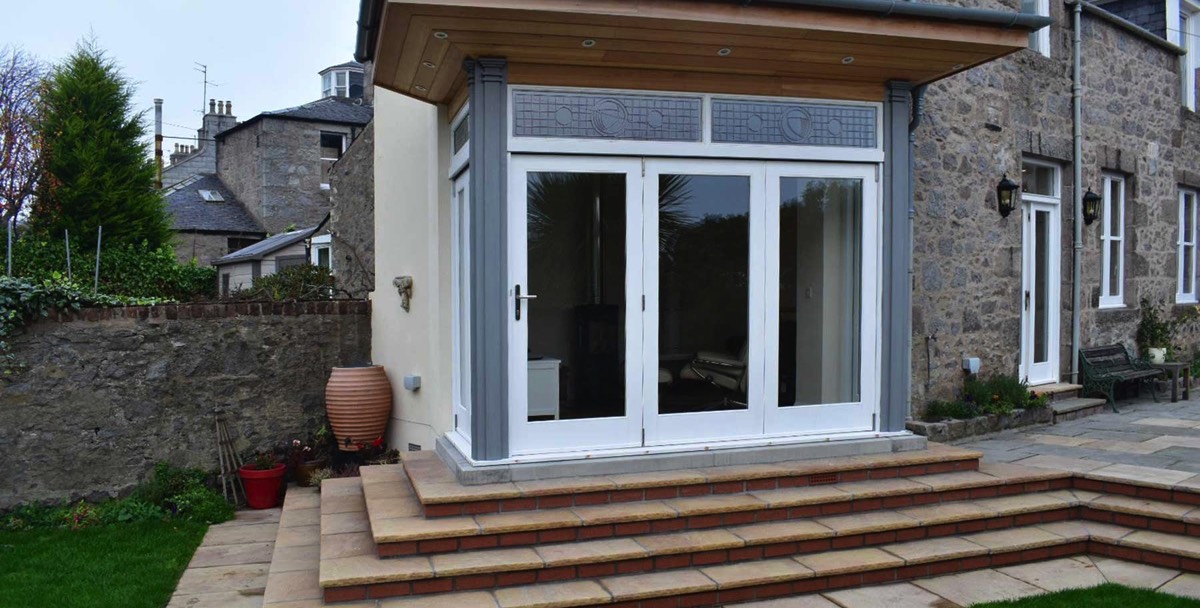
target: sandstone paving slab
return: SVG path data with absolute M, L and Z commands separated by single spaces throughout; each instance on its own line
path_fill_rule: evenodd
M 724 494 L 665 500 L 664 504 L 677 512 L 679 516 L 687 516 L 724 513 L 760 509 L 766 506 L 765 502 L 753 496 L 746 494 Z
M 605 578 L 600 581 L 603 586 L 612 596 L 615 601 L 628 601 L 656 597 L 667 597 L 714 590 L 718 588 L 717 583 L 700 572 L 692 570 L 681 570 L 649 573 Z
M 281 508 L 273 508 L 271 509 L 245 509 L 236 511 L 233 520 L 218 525 L 225 527 L 231 527 L 241 525 L 268 524 L 276 524 L 280 523 L 281 513 Z
M 1068 477 L 1067 473 L 1063 471 L 1048 470 L 1041 467 L 1035 467 L 1012 463 L 1000 463 L 980 462 L 978 471 L 1009 483 L 1024 483 Z
M 1091 561 L 1087 556 L 1075 558 L 1066 558 L 998 568 L 1000 572 L 1051 592 L 1077 588 L 1087 588 L 1097 586 L 1106 582 L 1104 575 Z
M 1096 441 L 1090 438 L 1043 434 L 1029 434 L 1022 437 L 1039 444 L 1076 447 Z
M 211 592 L 218 590 L 230 591 L 265 588 L 268 574 L 268 563 L 192 568 L 185 570 L 175 590 L 176 594 L 193 594 Z
M 1200 538 L 1188 536 L 1167 534 L 1148 530 L 1136 530 L 1120 540 L 1121 545 L 1134 547 L 1142 549 L 1184 556 L 1200 560 Z
M 892 554 L 877 548 L 864 548 L 800 556 L 793 558 L 814 572 L 815 576 L 829 576 L 904 565 L 904 560 Z
M 316 570 L 319 566 L 321 548 L 317 545 L 306 545 L 308 546 L 276 547 L 270 563 L 270 573 L 307 570 Z
M 371 529 L 370 520 L 366 512 L 351 512 L 325 515 L 321 515 L 320 520 L 321 532 L 328 534 L 352 532 L 367 531 Z
M 586 525 L 593 525 L 672 518 L 677 516 L 677 511 L 661 501 L 646 501 L 644 502 L 631 502 L 579 507 L 575 507 L 570 510 Z M 483 516 L 479 516 L 479 520 L 483 521 Z
M 381 498 L 368 501 L 368 512 L 371 520 L 422 516 L 422 511 L 420 504 L 414 500 L 408 501 L 389 498 Z
M 1042 589 L 994 570 L 988 569 L 914 581 L 913 584 L 960 606 L 968 606 L 979 603 L 1015 599 L 1045 593 Z
M 752 602 L 738 605 L 739 608 L 840 608 L 838 605 L 818 594 L 812 594 L 810 595 L 787 597 L 764 601 Z M 948 606 L 944 608 L 952 608 Z
M 433 578 L 434 572 L 429 558 L 421 556 L 387 559 L 381 559 L 373 555 L 329 559 L 320 561 L 320 586 L 325 587 L 336 587 Z
M 422 596 L 407 598 L 386 599 L 379 601 L 379 608 L 497 608 L 496 601 L 490 592 L 465 592 L 463 593 L 439 594 L 432 596 Z M 337 608 L 341 608 L 344 604 L 337 604 Z M 371 607 L 376 605 L 372 602 Z
M 902 559 L 909 565 L 945 560 L 958 559 L 987 554 L 989 549 L 959 537 L 950 536 L 881 546 L 881 549 Z
M 231 545 L 201 545 L 193 555 L 188 567 L 192 568 L 263 563 L 270 563 L 275 543 L 266 542 L 264 543 L 243 543 Z
M 497 589 L 493 594 L 500 608 L 563 608 L 611 602 L 611 595 L 597 583 L 592 581 L 574 581 L 569 582 Z
M 985 503 L 969 501 L 956 501 L 954 502 L 938 503 L 901 509 L 898 512 L 926 526 L 995 516 L 996 511 Z
M 817 523 L 832 530 L 839 536 L 884 531 L 916 526 L 919 522 L 913 518 L 896 511 L 886 510 L 884 511 L 871 511 L 846 515 L 820 518 L 816 519 Z
M 319 582 L 319 572 L 315 569 L 287 572 L 278 572 L 271 575 L 263 599 L 264 604 L 274 607 L 275 603 L 308 600 L 321 601 L 323 597 Z
M 726 465 L 700 469 L 709 483 L 715 483 L 786 476 L 791 475 L 795 470 L 794 466 L 786 462 L 776 463 L 733 465 Z
M 393 482 L 374 484 L 364 488 L 364 495 L 369 496 L 372 500 L 389 499 L 403 500 L 420 505 L 420 502 L 407 482 Z
M 888 608 L 947 608 L 947 603 L 943 598 L 917 586 L 907 583 L 849 589 L 824 594 L 843 608 L 878 608 L 886 606 Z
M 1156 589 L 1180 574 L 1180 571 L 1155 566 L 1100 556 L 1092 556 L 1091 560 L 1108 582 L 1115 583 L 1137 588 Z
M 327 608 L 328 605 L 324 603 L 323 599 L 307 599 L 301 600 L 278 602 L 268 604 L 269 608 Z M 340 602 L 334 605 L 338 608 L 379 608 L 375 600 L 363 600 L 365 601 L 345 602 Z
M 1158 588 L 1158 591 L 1174 595 L 1196 599 L 1200 599 L 1200 575 L 1188 573 L 1183 573 Z
M 849 493 L 841 490 L 836 486 L 828 485 L 824 486 L 809 486 L 766 491 L 749 492 L 749 495 L 764 501 L 770 508 L 777 508 L 846 501 L 852 500 L 853 496 Z
M 302 508 L 285 509 L 280 517 L 279 522 L 280 527 L 289 527 L 305 525 L 320 525 L 321 510 L 318 506 L 314 508 Z
M 327 479 L 322 481 L 320 493 L 323 501 L 327 498 L 342 496 L 361 496 L 363 493 L 363 487 L 360 478 L 350 477 L 343 478 Z
M 632 538 L 617 538 L 613 539 L 537 546 L 534 550 L 539 560 L 544 562 L 547 568 L 588 563 L 597 563 L 647 557 L 649 550 Z
M 997 477 L 978 471 L 963 471 L 957 472 L 927 475 L 912 479 L 927 486 L 933 491 L 941 492 L 952 490 L 997 485 Z
M 632 489 L 653 487 L 697 484 L 707 482 L 707 477 L 702 471 L 693 469 L 682 469 L 678 470 L 608 475 L 605 479 L 612 483 L 616 489 Z
M 322 498 L 316 487 L 308 488 L 304 488 L 296 486 L 291 486 L 287 491 L 283 504 L 283 510 L 315 508 L 320 508 L 322 504 Z
M 836 486 L 839 490 L 851 494 L 854 499 L 860 499 L 922 493 L 928 491 L 928 487 L 915 481 L 904 478 L 895 478 L 893 479 L 886 479 L 843 483 Z
M 1122 464 L 1113 464 L 1108 466 L 1087 472 L 1087 477 L 1093 479 L 1116 481 L 1131 481 L 1143 485 L 1169 488 L 1186 479 L 1195 476 L 1194 473 L 1150 467 Z
M 1067 499 L 1062 496 L 1049 493 L 1034 493 L 1032 494 L 1022 494 L 988 499 L 984 504 L 988 507 L 994 509 L 999 515 L 1013 515 L 1038 511 L 1066 508 L 1073 506 L 1074 501 Z
M 828 537 L 837 535 L 835 531 L 812 520 L 796 519 L 774 522 L 760 523 L 728 528 L 729 532 L 744 540 L 748 544 L 764 544 L 770 542 L 784 542 Z
M 365 511 L 365 504 L 361 495 L 343 496 L 326 496 L 322 495 L 319 508 L 322 513 L 329 514 L 341 513 L 359 511 Z
M 255 523 L 257 524 L 235 525 L 231 526 L 224 524 L 217 525 L 210 527 L 202 541 L 202 546 L 229 545 L 247 543 L 255 543 L 274 542 L 279 528 L 278 523 Z
M 172 597 L 166 608 L 261 608 L 263 604 L 263 597 L 261 592 L 217 591 L 209 593 L 187 594 L 178 594 Z
M 1155 501 L 1121 495 L 1105 495 L 1094 500 L 1091 504 L 1096 507 L 1118 512 L 1172 519 L 1182 519 L 1187 514 L 1197 510 L 1196 506 L 1192 505 Z
M 1141 455 L 1152 454 L 1171 446 L 1153 442 L 1153 440 L 1142 442 L 1135 442 L 1115 440 L 1097 440 L 1087 444 L 1087 448 L 1090 449 Z
M 1036 527 L 1030 526 L 997 530 L 972 534 L 964 536 L 969 541 L 985 547 L 994 552 L 1004 552 L 1022 550 L 1063 543 L 1063 537 Z
M 1185 420 L 1177 418 L 1153 417 L 1148 417 L 1132 421 L 1132 424 L 1143 425 L 1167 427 L 1174 427 L 1193 428 L 1200 427 L 1200 421 L 1189 420 Z
M 521 570 L 537 569 L 543 566 L 543 560 L 532 548 L 518 548 L 433 555 L 430 559 L 436 576 L 441 577 L 466 575 L 487 572 L 503 572 Z
M 702 568 L 701 572 L 716 583 L 719 589 L 724 589 L 809 578 L 814 575 L 812 570 L 792 559 L 773 559 L 729 564 Z
M 1066 457 L 1048 454 L 1040 454 L 1016 462 L 1021 465 L 1080 473 L 1084 473 L 1111 465 L 1111 462 Z
M 1034 527 L 1052 534 L 1060 536 L 1068 542 L 1082 541 L 1091 539 L 1116 543 L 1122 538 L 1132 533 L 1133 529 L 1106 523 L 1083 520 L 1074 520 L 1039 524 Z
M 570 477 L 557 479 L 535 480 L 515 482 L 515 486 L 522 496 L 533 497 L 551 495 L 585 493 L 618 489 L 617 484 L 611 479 L 600 476 L 593 476 L 589 477 Z M 701 475 L 699 480 L 704 481 Z
M 563 509 L 553 509 L 538 511 L 521 511 L 489 514 L 476 516 L 474 521 L 478 523 L 478 528 L 485 534 L 491 534 L 542 529 L 556 527 L 563 527 L 579 525 L 582 521 L 579 515 L 571 510 Z M 418 517 L 418 521 L 441 522 L 447 519 L 425 520 Z M 601 505 L 607 507 L 611 505 Z
M 738 528 L 724 529 L 694 530 L 670 534 L 661 534 L 641 536 L 633 539 L 642 547 L 655 555 L 665 555 L 685 552 L 717 550 L 741 547 L 747 543 L 741 535 L 736 532 Z
M 277 534 L 273 540 L 276 546 L 298 546 L 315 545 L 319 543 L 321 530 L 320 526 L 314 525 L 308 526 L 297 526 L 286 528 L 280 528 Z
M 376 545 L 370 532 L 355 532 L 342 534 L 326 535 L 321 537 L 319 546 L 321 559 L 372 554 L 376 552 Z
M 451 517 L 435 519 L 426 519 L 422 517 L 408 517 L 372 521 L 370 529 L 376 542 L 397 542 L 435 538 L 471 536 L 479 534 L 479 526 L 472 517 Z

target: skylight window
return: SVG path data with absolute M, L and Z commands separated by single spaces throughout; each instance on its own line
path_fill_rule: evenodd
M 198 191 L 202 199 L 207 202 L 224 202 L 224 198 L 219 191 L 199 189 Z

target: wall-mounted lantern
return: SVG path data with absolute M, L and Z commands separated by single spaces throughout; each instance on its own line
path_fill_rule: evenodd
M 1084 195 L 1082 199 L 1083 211 L 1083 218 L 1086 226 L 1091 224 L 1099 217 L 1100 209 L 1100 205 L 1103 198 L 1089 189 Z
M 1001 216 L 1006 218 L 1015 208 L 1017 193 L 1019 186 L 1008 178 L 1006 172 L 997 186 L 997 191 L 998 209 Z

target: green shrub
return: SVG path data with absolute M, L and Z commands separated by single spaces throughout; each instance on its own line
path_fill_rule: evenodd
M 231 296 L 239 300 L 266 301 L 279 301 L 327 299 L 333 296 L 334 280 L 328 268 L 305 264 L 286 268 L 274 274 L 264 276 L 254 279 L 251 287 L 237 292 Z
M 1048 401 L 1047 397 L 1035 395 L 1024 382 L 1013 376 L 1002 374 L 996 374 L 985 379 L 972 376 L 964 380 L 962 400 L 949 402 L 933 401 L 927 405 L 923 419 L 930 422 L 948 418 L 965 419 L 985 414 L 1007 414 L 1016 409 L 1033 409 L 1047 406 Z
M 927 422 L 935 422 L 949 418 L 952 419 L 963 419 L 972 418 L 979 415 L 979 411 L 974 405 L 961 401 L 932 401 L 926 407 L 923 418 Z
M 184 264 L 178 263 L 170 246 L 155 248 L 144 242 L 140 244 L 126 244 L 102 247 L 98 292 L 143 298 L 153 298 L 178 301 L 190 301 L 210 299 L 216 296 L 216 268 L 198 266 L 194 261 Z M 57 276 L 68 276 L 66 249 L 63 241 L 44 240 L 33 235 L 25 235 L 14 244 L 14 275 L 35 281 L 42 281 Z M 93 286 L 95 254 L 95 242 L 88 243 L 72 241 L 71 276 L 80 285 Z
M 167 502 L 173 509 L 176 516 L 189 521 L 215 524 L 230 520 L 234 517 L 234 507 L 230 504 L 219 494 L 204 485 L 190 488 L 179 494 L 169 497 Z

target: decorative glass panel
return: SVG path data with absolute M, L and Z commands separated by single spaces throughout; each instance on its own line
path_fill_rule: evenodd
M 1035 232 L 1034 271 L 1033 299 L 1034 329 L 1034 363 L 1042 363 L 1048 361 L 1048 345 L 1050 338 L 1048 331 L 1048 312 L 1047 300 L 1049 284 L 1048 280 L 1051 271 L 1049 263 L 1049 227 L 1050 213 L 1045 211 L 1034 211 Z
M 1027 163 L 1022 166 L 1022 192 L 1036 195 L 1057 196 L 1057 169 L 1053 167 Z
M 849 105 L 714 99 L 712 103 L 712 141 L 718 143 L 743 143 L 876 148 L 877 116 L 875 108 Z
M 513 96 L 513 136 L 518 137 L 573 138 L 657 141 L 702 141 L 701 113 L 701 98 L 683 96 L 517 91 Z

